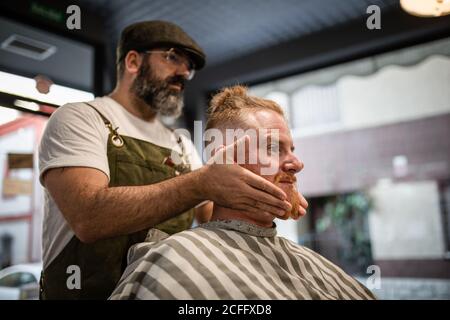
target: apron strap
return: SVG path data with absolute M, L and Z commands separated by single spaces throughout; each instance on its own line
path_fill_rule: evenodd
M 92 104 L 85 102 L 84 103 L 92 108 L 99 114 L 103 121 L 105 125 L 108 129 L 111 135 L 111 141 L 115 147 L 121 147 L 125 144 L 122 138 L 117 131 L 119 127 L 114 128 L 111 122 L 95 107 Z
M 91 104 L 90 103 L 84 102 L 84 103 L 92 108 L 99 114 L 106 126 L 110 125 L 112 123 L 99 111 L 98 110 L 98 109 Z

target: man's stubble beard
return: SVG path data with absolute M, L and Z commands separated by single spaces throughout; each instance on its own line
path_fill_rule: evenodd
M 182 110 L 184 106 L 183 96 L 183 92 L 185 80 L 183 76 L 177 76 L 171 77 L 165 80 L 161 80 L 157 78 L 146 59 L 144 59 L 137 76 L 133 83 L 131 90 L 135 96 L 145 102 L 152 111 L 163 116 L 167 116 L 177 118 L 182 114 Z M 181 90 L 177 91 L 170 88 L 170 84 L 176 84 L 181 86 Z

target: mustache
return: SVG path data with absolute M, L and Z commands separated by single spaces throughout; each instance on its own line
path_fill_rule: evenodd
M 274 182 L 277 183 L 295 183 L 297 180 L 295 175 L 286 173 L 287 172 L 279 172 L 275 177 Z
M 186 83 L 186 79 L 182 76 L 179 75 L 177 76 L 170 77 L 167 81 L 168 86 L 169 85 L 173 84 L 174 85 L 178 85 L 182 88 L 180 89 L 184 89 L 185 83 Z

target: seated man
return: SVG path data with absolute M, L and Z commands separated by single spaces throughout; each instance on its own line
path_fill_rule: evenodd
M 331 262 L 309 249 L 276 235 L 276 227 L 273 216 L 250 216 L 246 213 L 215 205 L 211 221 L 195 228 L 169 236 L 161 231 L 154 229 L 149 231 L 146 241 L 135 245 L 129 250 L 129 264 L 110 299 L 375 299 L 370 291 Z M 222 91 L 213 98 L 210 105 L 207 129 L 253 129 L 257 131 L 267 128 L 268 153 L 259 154 L 257 162 L 242 164 L 248 169 L 279 185 L 286 193 L 293 209 L 283 217 L 298 219 L 301 214 L 295 176 L 304 166 L 293 153 L 293 141 L 281 109 L 275 102 L 248 96 L 245 88 L 237 86 Z M 261 174 L 269 165 L 277 171 L 265 175 Z M 250 148 L 246 148 L 246 162 L 250 157 Z

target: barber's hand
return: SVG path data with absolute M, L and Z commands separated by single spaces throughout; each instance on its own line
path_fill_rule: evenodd
M 233 147 L 236 155 L 240 144 L 244 144 L 248 145 L 248 135 L 229 145 L 218 150 L 206 166 L 207 176 L 204 180 L 204 189 L 210 200 L 222 206 L 238 210 L 243 210 L 258 217 L 262 215 L 267 215 L 267 218 L 281 217 L 292 208 L 291 204 L 287 201 L 285 192 L 280 188 L 258 175 L 236 164 L 233 159 L 226 159 L 227 155 L 234 154 L 226 151 Z M 301 194 L 300 197 L 299 213 L 303 216 L 306 212 L 307 202 Z M 227 163 L 225 164 L 216 164 L 218 163 Z
M 299 191 L 298 195 L 299 195 L 300 202 L 298 206 L 298 216 L 294 218 L 294 220 L 298 220 L 304 216 L 305 216 L 307 212 L 306 210 L 308 207 L 308 203 L 301 193 Z

